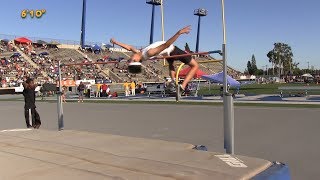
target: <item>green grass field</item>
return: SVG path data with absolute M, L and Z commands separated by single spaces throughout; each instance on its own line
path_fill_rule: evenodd
M 278 84 L 250 84 L 241 86 L 240 89 L 239 93 L 242 94 L 256 94 L 254 95 L 263 94 L 279 94 L 279 92 L 278 87 L 283 86 L 306 86 L 306 84 L 296 84 L 292 83 L 288 84 L 280 84 L 276 83 Z M 214 85 L 213 86 L 212 84 L 211 89 L 209 92 L 209 88 L 202 88 L 199 92 L 200 95 L 219 95 L 220 93 L 220 86 Z M 320 91 L 318 92 L 312 92 L 309 94 L 315 94 L 320 95 Z M 320 86 L 320 85 L 315 84 L 311 84 L 308 86 Z M 236 89 L 232 88 L 230 90 L 231 92 L 235 92 L 233 91 Z

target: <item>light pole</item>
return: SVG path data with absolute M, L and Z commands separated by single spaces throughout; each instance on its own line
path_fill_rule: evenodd
M 196 48 L 195 52 L 199 52 L 199 45 L 200 31 L 201 17 L 208 15 L 207 14 L 207 10 L 202 8 L 200 8 L 195 10 L 194 11 L 194 15 L 198 16 L 198 22 L 197 35 L 196 44 Z
M 165 41 L 164 32 L 165 34 L 164 29 L 164 11 L 163 4 L 163 0 L 161 0 L 161 20 L 162 34 L 162 41 Z M 163 61 L 163 65 L 166 65 L 166 62 L 164 58 Z
M 281 66 L 282 62 L 281 59 L 282 57 L 279 52 L 278 57 L 278 75 L 279 81 L 280 83 L 281 75 Z
M 226 153 L 230 154 L 234 154 L 234 107 L 232 93 L 231 95 L 228 91 L 227 72 L 227 67 L 226 46 L 226 30 L 225 15 L 224 0 L 221 0 L 222 16 L 222 20 L 223 40 L 222 48 L 223 64 L 223 94 L 224 114 L 224 147 L 226 151 Z
M 85 28 L 86 12 L 86 0 L 83 0 L 83 4 L 82 15 L 82 20 L 81 31 L 81 35 L 80 42 L 81 48 L 84 48 L 85 44 Z
M 154 25 L 154 16 L 155 6 L 161 5 L 161 0 L 146 0 L 147 5 L 148 4 L 151 4 L 152 6 L 152 13 L 151 22 L 150 35 L 150 39 L 149 44 L 152 44 L 153 43 L 153 39 Z
M 164 35 L 164 11 L 163 4 L 163 0 L 161 0 L 161 20 L 162 34 L 162 41 L 166 40 L 163 38 L 165 38 Z

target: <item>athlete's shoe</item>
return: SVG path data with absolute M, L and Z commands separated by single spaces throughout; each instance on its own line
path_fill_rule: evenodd
M 184 90 L 181 84 L 179 86 L 178 84 L 179 92 L 178 96 L 181 97 L 182 95 L 185 91 L 185 88 Z

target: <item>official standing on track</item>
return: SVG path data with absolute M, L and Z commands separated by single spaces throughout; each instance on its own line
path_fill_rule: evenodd
M 24 86 L 23 94 L 25 102 L 24 111 L 26 123 L 27 128 L 31 128 L 32 127 L 36 129 L 38 129 L 41 125 L 40 115 L 39 114 L 36 110 L 35 99 L 36 96 L 35 91 L 36 85 L 34 84 L 34 80 L 30 78 L 29 78 L 24 82 L 23 83 L 23 88 Z

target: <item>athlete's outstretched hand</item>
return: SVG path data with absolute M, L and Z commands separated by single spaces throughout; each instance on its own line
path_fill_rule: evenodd
M 188 34 L 191 30 L 191 26 L 190 25 L 183 28 L 178 31 L 179 34 Z

